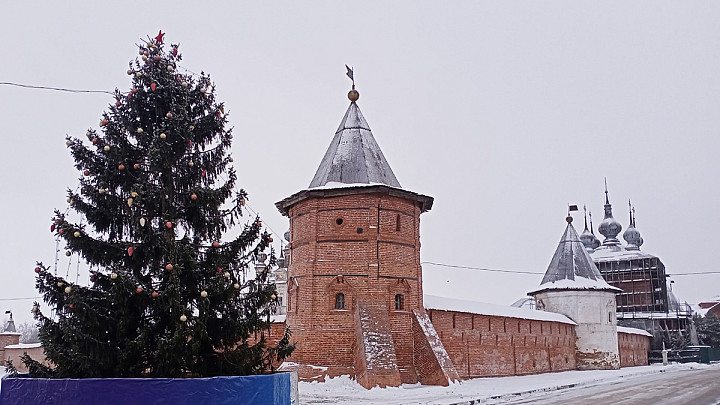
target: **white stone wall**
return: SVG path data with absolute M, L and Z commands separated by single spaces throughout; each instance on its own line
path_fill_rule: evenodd
M 620 367 L 616 320 L 616 301 L 614 292 L 591 290 L 550 290 L 535 295 L 537 308 L 542 310 L 564 314 L 577 323 L 576 330 L 577 339 L 576 344 L 578 369 L 616 369 Z

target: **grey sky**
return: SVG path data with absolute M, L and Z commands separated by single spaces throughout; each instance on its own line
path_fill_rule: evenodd
M 167 43 L 179 43 L 185 69 L 209 72 L 230 114 L 239 184 L 250 192 L 250 205 L 280 235 L 287 229 L 287 221 L 277 213 L 273 203 L 307 187 L 347 107 L 350 84 L 343 64 L 354 66 L 360 107 L 403 188 L 436 197 L 434 208 L 421 218 L 422 260 L 500 269 L 544 272 L 562 234 L 567 203 L 588 204 L 598 225 L 602 217 L 603 177 L 607 177 L 615 216 L 627 228 L 627 198 L 637 206 L 637 226 L 645 240 L 642 250 L 660 256 L 670 273 L 715 271 L 718 189 L 720 62 L 720 4 L 714 2 L 536 1 L 496 2 L 255 2 L 186 6 L 176 2 L 158 2 L 5 4 L 0 29 L 0 81 L 83 89 L 128 90 L 127 62 L 138 54 L 135 42 L 162 29 Z M 4 145 L 0 152 L 3 263 L 0 267 L 0 298 L 34 297 L 34 260 L 53 263 L 55 243 L 49 229 L 53 208 L 65 209 L 65 187 L 76 187 L 78 174 L 63 141 L 65 134 L 82 137 L 88 127 L 97 128 L 101 113 L 112 100 L 109 95 L 73 94 L 0 86 L 0 132 Z M 424 266 L 425 292 L 508 305 L 538 284 L 543 275 L 502 274 Z M 720 275 L 674 276 L 676 295 L 692 303 L 719 294 Z M 31 301 L 0 301 L 0 309 L 13 309 L 18 319 L 27 319 Z M 66 274 L 69 259 L 60 257 L 59 272 Z M 582 232 L 582 217 L 577 215 L 575 223 Z

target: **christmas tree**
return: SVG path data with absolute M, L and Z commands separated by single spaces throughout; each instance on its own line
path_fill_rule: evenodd
M 40 336 L 47 358 L 54 366 L 45 367 L 28 357 L 24 358 L 33 375 L 59 378 L 120 377 L 187 377 L 258 374 L 272 371 L 272 365 L 292 353 L 288 330 L 275 347 L 265 338 L 270 327 L 270 311 L 276 303 L 275 286 L 269 282 L 267 270 L 248 274 L 248 265 L 265 251 L 272 240 L 257 216 L 244 225 L 236 238 L 224 242 L 222 236 L 240 221 L 247 196 L 244 190 L 235 190 L 236 175 L 229 152 L 232 138 L 223 104 L 215 100 L 215 88 L 208 75 L 177 72 L 181 55 L 176 44 L 166 49 L 162 33 L 139 44 L 140 57 L 129 63 L 132 86 L 128 92 L 115 91 L 115 101 L 103 115 L 99 131 L 89 129 L 86 142 L 69 136 L 66 143 L 82 176 L 77 191 L 68 190 L 69 212 L 56 211 L 50 229 L 65 243 L 67 256 L 80 255 L 90 266 L 90 283 L 85 286 L 60 277 L 39 262 L 36 286 L 55 314 L 47 317 L 36 302 L 33 311 L 40 328 Z M 272 250 L 269 264 L 275 264 Z

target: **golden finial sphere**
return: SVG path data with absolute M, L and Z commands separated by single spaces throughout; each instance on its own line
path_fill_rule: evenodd
M 357 90 L 353 89 L 349 91 L 348 96 L 349 100 L 353 102 L 357 101 L 359 98 L 359 93 Z

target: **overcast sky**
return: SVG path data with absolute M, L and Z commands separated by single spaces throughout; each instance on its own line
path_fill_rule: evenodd
M 163 29 L 167 43 L 180 43 L 184 69 L 210 72 L 234 128 L 233 152 L 241 186 L 250 193 L 250 206 L 281 236 L 289 225 L 276 210 L 274 203 L 308 186 L 348 105 L 344 63 L 354 67 L 360 107 L 403 188 L 435 197 L 433 209 L 421 217 L 422 260 L 468 266 L 544 273 L 564 229 L 567 203 L 586 204 L 600 223 L 606 176 L 615 216 L 626 229 L 628 198 L 637 206 L 637 226 L 645 241 L 642 250 L 661 257 L 670 274 L 717 270 L 716 243 L 718 228 L 720 119 L 720 2 L 615 1 L 487 1 L 237 2 L 190 7 L 175 1 L 127 2 L 10 2 L 2 6 L 0 81 L 78 89 L 129 90 L 128 62 L 137 56 L 136 42 Z M 6 299 L 38 296 L 34 286 L 35 260 L 54 263 L 55 241 L 49 229 L 53 208 L 66 209 L 65 188 L 76 188 L 78 175 L 64 141 L 65 134 L 83 138 L 88 127 L 97 129 L 100 115 L 114 99 L 106 94 L 76 94 L 0 86 L 0 183 L 2 216 L 0 282 L 0 310 L 12 309 L 17 320 L 28 320 L 31 301 Z M 424 265 L 425 293 L 510 305 L 539 283 L 543 275 L 504 274 Z M 673 276 L 675 295 L 692 303 L 720 294 L 720 275 Z M 75 274 L 77 257 L 59 257 L 58 272 Z M 581 233 L 582 214 L 574 216 Z

